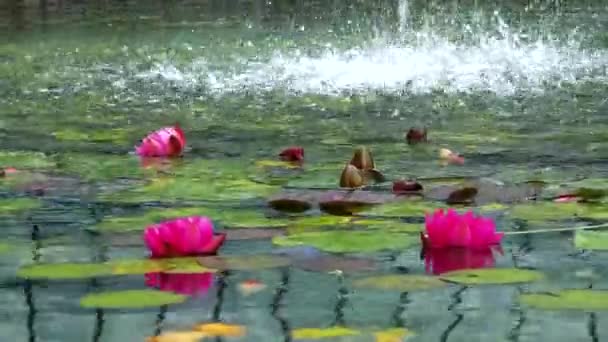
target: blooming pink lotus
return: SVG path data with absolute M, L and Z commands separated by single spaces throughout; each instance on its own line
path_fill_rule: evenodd
M 175 157 L 181 155 L 186 144 L 186 140 L 183 132 L 179 125 L 176 124 L 172 127 L 165 127 L 151 133 L 143 139 L 142 143 L 136 148 L 136 152 L 139 156 L 146 157 Z
M 218 234 L 214 235 L 212 222 L 209 218 L 200 216 L 190 216 L 171 220 L 152 225 L 146 228 L 144 232 L 144 240 L 148 248 L 151 252 L 153 258 L 210 255 L 214 255 L 224 242 L 225 238 L 225 234 Z
M 301 147 L 297 146 L 293 146 L 287 148 L 280 152 L 279 156 L 281 160 L 285 161 L 296 162 L 302 162 L 304 159 L 304 149 Z
M 145 285 L 163 291 L 192 296 L 193 295 L 205 295 L 214 284 L 214 274 L 210 272 L 206 273 L 193 273 L 181 274 L 169 273 L 156 272 L 145 274 Z
M 430 249 L 424 251 L 425 268 L 427 273 L 436 275 L 452 271 L 465 269 L 489 268 L 495 266 L 495 259 L 493 253 L 494 249 L 490 247 L 481 249 L 471 249 L 459 247 L 450 247 L 452 248 Z M 501 254 L 503 253 L 499 245 L 495 250 Z
M 449 209 L 445 213 L 443 209 L 437 209 L 432 215 L 427 214 L 425 218 L 425 232 L 421 233 L 422 242 L 424 247 L 428 249 L 451 247 L 465 247 L 475 249 L 482 249 L 500 243 L 504 233 L 495 231 L 495 224 L 492 219 L 479 216 L 476 217 L 472 211 L 469 211 L 464 214 L 460 215 L 453 209 Z

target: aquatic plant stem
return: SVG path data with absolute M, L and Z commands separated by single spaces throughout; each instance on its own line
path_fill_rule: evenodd
M 588 230 L 595 229 L 608 228 L 608 222 L 603 224 L 574 227 L 566 228 L 546 229 L 542 229 L 522 231 L 518 231 L 504 232 L 504 235 L 509 236 L 517 235 L 534 234 L 547 233 L 560 232 L 569 231 Z

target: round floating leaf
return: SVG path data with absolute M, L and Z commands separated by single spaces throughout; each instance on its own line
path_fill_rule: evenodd
M 273 238 L 273 243 L 280 246 L 290 247 L 306 245 L 311 246 L 329 252 L 343 253 L 356 252 L 372 252 L 384 250 L 395 250 L 404 249 L 413 245 L 418 242 L 419 238 L 411 235 L 392 233 L 382 233 L 366 231 L 326 231 L 324 232 L 308 232 L 298 233 L 288 236 L 282 236 Z
M 372 219 L 359 219 L 351 221 L 353 224 L 358 226 L 360 225 L 364 226 L 369 229 L 375 229 L 392 232 L 417 233 L 424 229 L 424 225 L 422 224 L 408 223 L 396 220 Z
M 289 265 L 290 261 L 288 258 L 271 255 L 241 255 L 239 256 L 216 256 L 202 257 L 198 258 L 198 261 L 201 266 L 221 270 L 255 270 L 280 267 Z
M 146 170 L 141 167 L 139 159 L 133 156 L 103 155 L 76 153 L 69 153 L 65 154 L 61 154 L 58 159 L 58 165 L 61 170 L 66 173 L 78 175 L 86 180 L 93 181 L 100 181 L 109 180 L 121 177 L 131 177 L 136 178 L 145 175 L 146 173 L 153 174 L 152 172 Z
M 216 270 L 204 267 L 199 264 L 197 258 L 188 257 L 186 258 L 149 259 L 135 260 L 122 260 L 112 261 L 107 264 L 112 265 L 112 274 L 117 275 L 130 275 L 143 274 L 152 272 L 175 273 L 183 274 L 194 273 L 203 273 L 216 272 Z
M 580 230 L 575 233 L 575 237 L 574 241 L 576 248 L 594 250 L 608 250 L 608 232 L 602 231 L 590 231 Z
M 103 221 L 94 228 L 105 231 L 118 231 L 122 232 L 131 231 L 142 231 L 146 226 L 174 218 L 195 215 L 206 216 L 210 217 L 213 221 L 218 222 L 227 227 L 242 228 L 272 228 L 285 227 L 288 221 L 284 219 L 272 218 L 266 218 L 261 212 L 253 210 L 202 208 L 182 208 L 158 210 L 152 210 L 139 215 L 113 217 Z
M 58 279 L 82 279 L 112 275 L 112 267 L 108 264 L 74 263 L 62 263 L 60 264 L 38 264 L 25 266 L 20 268 L 17 273 L 17 276 L 21 278 L 34 279 L 49 279 L 53 280 Z
M 591 311 L 604 310 L 608 310 L 608 291 L 592 290 L 564 290 L 560 291 L 547 293 L 538 293 L 522 294 L 519 299 L 521 303 L 536 308 L 546 310 L 586 310 Z
M 384 216 L 391 217 L 421 217 L 425 215 L 425 213 L 430 213 L 436 210 L 436 209 L 445 207 L 444 204 L 436 202 L 430 202 L 417 199 L 412 199 L 408 200 L 402 200 L 379 205 L 360 213 L 362 215 Z
M 56 139 L 66 141 L 79 141 L 102 142 L 126 143 L 128 140 L 129 131 L 124 128 L 116 128 L 112 129 L 108 129 L 93 131 L 80 131 L 76 129 L 64 129 L 56 131 L 53 134 Z
M 374 335 L 376 339 L 375 342 L 402 342 L 405 338 L 410 337 L 416 335 L 411 331 L 404 328 L 393 328 L 389 329 L 375 332 Z
M 205 334 L 210 337 L 241 337 L 245 336 L 246 332 L 246 328 L 242 326 L 238 325 L 222 323 L 203 323 L 195 326 L 193 330 L 201 332 Z
M 332 327 L 323 329 L 319 328 L 301 328 L 292 330 L 292 338 L 296 340 L 303 339 L 312 339 L 314 340 L 319 339 L 332 338 L 346 336 L 352 336 L 359 335 L 362 333 L 359 331 L 343 327 Z
M 318 216 L 312 216 L 300 218 L 292 221 L 291 222 L 288 227 L 289 231 L 293 233 L 298 232 L 314 230 L 324 227 L 337 227 L 344 226 L 350 224 L 352 218 L 348 217 L 335 216 L 331 215 L 322 215 Z
M 203 339 L 210 336 L 204 333 L 195 331 L 168 331 L 163 333 L 159 335 L 146 338 L 145 342 L 199 342 Z
M 11 215 L 16 213 L 33 209 L 37 208 L 41 206 L 41 201 L 37 199 L 25 198 L 16 198 L 14 199 L 0 199 L 0 215 Z
M 273 167 L 289 169 L 296 169 L 302 167 L 296 163 L 292 162 L 276 160 L 260 160 L 255 162 L 256 167 Z
M 80 305 L 85 308 L 102 308 L 109 309 L 132 308 L 159 307 L 157 306 L 180 303 L 186 300 L 187 296 L 180 295 L 172 293 L 152 290 L 127 290 L 125 291 L 106 292 L 91 294 L 81 298 Z
M 557 221 L 576 217 L 582 211 L 580 205 L 576 203 L 565 203 L 543 202 L 531 202 L 533 203 L 520 204 L 513 207 L 510 212 L 511 217 L 526 220 L 532 222 Z
M 468 285 L 499 284 L 508 284 L 525 283 L 537 281 L 543 279 L 543 274 L 536 271 L 513 268 L 489 268 L 487 269 L 466 269 L 444 273 L 440 275 L 440 279 L 450 282 Z
M 45 154 L 37 152 L 17 151 L 8 152 L 4 151 L 5 152 L 0 152 L 0 165 L 7 167 L 13 167 L 19 169 L 46 169 L 54 167 L 55 163 L 46 156 Z
M 436 277 L 420 275 L 387 275 L 385 276 L 378 276 L 360 279 L 354 282 L 354 286 L 359 287 L 404 292 L 426 290 L 447 286 L 447 284 Z

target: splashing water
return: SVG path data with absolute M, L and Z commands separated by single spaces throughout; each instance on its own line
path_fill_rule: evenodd
M 605 80 L 608 55 L 605 50 L 582 50 L 580 41 L 572 38 L 556 38 L 546 35 L 533 39 L 527 34 L 513 32 L 496 11 L 493 16 L 495 24 L 492 30 L 464 25 L 458 33 L 459 39 L 453 39 L 428 23 L 417 30 L 413 30 L 408 2 L 402 0 L 398 7 L 398 37 L 376 39 L 363 46 L 339 49 L 328 46 L 315 55 L 305 53 L 300 49 L 293 51 L 276 50 L 265 58 L 245 59 L 236 59 L 241 65 L 235 68 L 217 68 L 203 59 L 193 61 L 190 65 L 178 66 L 168 63 L 157 64 L 148 71 L 136 74 L 136 78 L 148 80 L 153 79 L 183 88 L 203 88 L 212 94 L 220 95 L 236 91 L 268 91 L 280 89 L 294 93 L 314 93 L 331 95 L 375 91 L 394 93 L 406 91 L 418 94 L 428 93 L 440 89 L 446 92 L 489 91 L 498 95 L 510 96 L 520 91 L 533 92 L 582 80 Z

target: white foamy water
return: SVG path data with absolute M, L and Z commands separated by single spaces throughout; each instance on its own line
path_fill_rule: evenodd
M 534 92 L 582 80 L 605 80 L 608 61 L 608 52 L 604 50 L 585 50 L 580 47 L 580 43 L 571 39 L 539 39 L 531 42 L 512 32 L 495 12 L 496 32 L 492 34 L 465 26 L 461 34 L 473 38 L 467 43 L 447 39 L 429 28 L 416 32 L 410 30 L 408 3 L 404 0 L 399 5 L 399 12 L 402 17 L 398 32 L 404 39 L 399 43 L 378 40 L 363 47 L 340 50 L 329 48 L 313 56 L 297 51 L 284 52 L 276 51 L 268 58 L 252 60 L 241 60 L 238 65 L 230 70 L 215 69 L 202 58 L 187 66 L 178 67 L 169 63 L 159 64 L 146 72 L 137 74 L 137 78 L 161 80 L 180 87 L 202 87 L 215 95 L 238 91 L 265 91 L 281 89 L 287 92 L 329 94 L 360 93 L 369 91 L 427 93 L 439 89 L 449 92 L 489 91 L 498 95 L 511 95 L 519 91 Z

